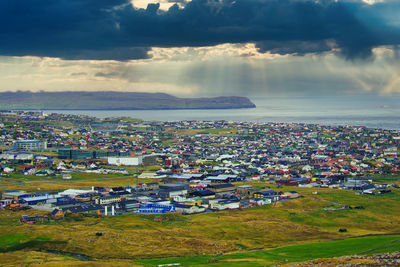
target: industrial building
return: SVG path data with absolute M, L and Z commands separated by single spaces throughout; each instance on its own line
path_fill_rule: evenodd
M 135 166 L 142 165 L 143 163 L 143 157 L 109 157 L 107 158 L 109 166 L 110 165 L 125 166 Z
M 46 141 L 36 140 L 19 140 L 15 142 L 13 146 L 14 150 L 19 151 L 43 151 L 47 149 L 47 143 Z
M 126 156 L 129 154 L 127 152 L 111 151 L 95 151 L 83 150 L 63 149 L 59 149 L 58 152 L 58 158 L 63 159 L 75 160 L 96 159 L 111 157 L 121 157 Z

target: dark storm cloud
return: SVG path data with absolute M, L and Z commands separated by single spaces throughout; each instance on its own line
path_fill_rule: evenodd
M 334 48 L 333 41 L 325 40 L 321 41 L 282 41 L 284 42 L 278 41 L 272 41 L 258 42 L 257 47 L 260 52 L 266 52 L 268 51 L 274 54 L 279 54 L 283 55 L 287 54 L 304 55 L 308 53 L 320 53 L 330 51 Z
M 169 3 L 179 3 L 183 4 L 187 2 L 186 0 L 168 0 Z
M 126 0 L 6 0 L 1 0 L 0 5 L 0 55 L 11 55 L 20 56 L 27 55 L 57 57 L 68 59 L 106 59 L 123 60 L 147 58 L 150 47 L 210 46 L 223 43 L 238 43 L 255 42 L 260 52 L 270 51 L 274 53 L 302 55 L 308 53 L 320 53 L 337 48 L 343 56 L 349 59 L 364 58 L 371 56 L 371 49 L 378 46 L 400 44 L 399 31 L 395 26 L 389 26 L 381 11 L 380 16 L 374 15 L 374 8 L 381 10 L 389 9 L 390 5 L 400 10 L 399 5 L 393 2 L 374 5 L 367 5 L 358 0 L 346 3 L 327 0 L 315 1 L 309 0 L 195 0 L 188 2 L 181 9 L 176 3 L 167 11 L 159 11 L 159 4 L 149 4 L 146 9 L 136 9 Z
M 125 0 L 39 0 L 35 1 L 25 0 L 1 0 L 0 5 L 0 55 L 19 56 L 30 55 L 44 57 L 59 57 L 65 59 L 109 59 L 120 60 L 148 58 L 147 53 L 151 48 L 136 46 L 133 41 L 127 46 L 121 39 L 115 9 L 127 4 Z

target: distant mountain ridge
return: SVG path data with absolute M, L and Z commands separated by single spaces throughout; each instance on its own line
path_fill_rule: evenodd
M 50 92 L 41 92 L 20 91 L 16 92 L 8 92 L 0 93 L 0 109 L 32 109 L 49 110 L 54 109 L 75 110 L 157 110 L 180 109 L 224 109 L 253 108 L 257 107 L 247 97 L 231 96 L 224 96 L 208 98 L 181 98 L 171 95 L 163 93 L 123 92 L 110 91 L 96 92 L 82 91 Z

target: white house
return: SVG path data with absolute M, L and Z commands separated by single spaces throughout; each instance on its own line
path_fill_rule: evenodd
M 15 158 L 17 160 L 32 160 L 33 158 L 33 154 L 24 153 L 20 153 L 16 155 Z
M 240 206 L 240 202 L 238 201 L 226 200 L 224 199 L 210 205 L 212 209 L 222 210 L 229 209 L 238 209 Z
M 109 157 L 107 158 L 109 166 L 110 165 L 114 165 L 121 166 L 121 165 L 126 166 L 135 166 L 143 164 L 143 157 Z
M 119 196 L 107 196 L 103 197 L 96 199 L 96 204 L 106 205 L 109 204 L 119 202 L 121 201 L 121 197 Z
M 175 210 L 184 214 L 193 214 L 203 212 L 207 209 L 205 207 L 192 205 L 179 204 L 175 204 Z

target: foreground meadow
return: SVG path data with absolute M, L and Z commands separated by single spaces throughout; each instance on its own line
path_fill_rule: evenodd
M 399 236 L 395 235 L 386 236 L 381 234 L 393 234 L 400 233 L 400 207 L 398 203 L 400 196 L 400 191 L 395 189 L 390 193 L 378 196 L 357 195 L 352 191 L 332 189 L 318 189 L 318 194 L 312 193 L 316 189 L 302 188 L 294 189 L 303 194 L 302 198 L 249 209 L 226 211 L 187 216 L 176 214 L 161 215 L 163 221 L 154 221 L 154 215 L 140 215 L 134 214 L 112 217 L 80 216 L 71 216 L 64 219 L 30 225 L 20 223 L 19 219 L 22 214 L 32 215 L 44 213 L 32 210 L 16 212 L 4 210 L 0 211 L 0 263 L 4 265 L 27 264 L 71 264 L 75 265 L 95 263 L 99 265 L 152 265 L 177 262 L 186 265 L 200 264 L 204 265 L 243 266 L 247 263 L 251 266 L 261 266 L 300 261 L 323 257 L 341 256 L 357 253 L 390 252 L 400 250 L 398 246 Z M 120 184 L 130 178 L 122 178 L 114 181 L 101 180 L 101 184 Z M 276 190 L 288 191 L 294 188 L 283 187 Z M 254 183 L 253 186 L 262 187 L 266 183 Z M 339 228 L 345 228 L 348 232 L 338 233 Z M 380 235 L 360 238 L 353 238 L 366 235 Z M 104 236 L 96 236 L 96 232 L 102 232 Z M 83 187 L 85 182 L 74 181 L 80 183 Z

